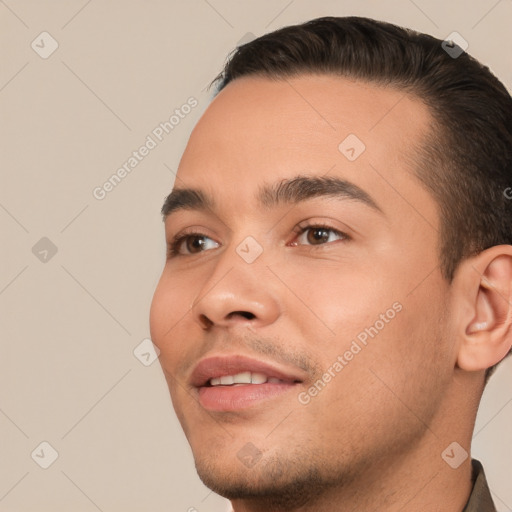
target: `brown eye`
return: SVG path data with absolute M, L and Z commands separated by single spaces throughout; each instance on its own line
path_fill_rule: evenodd
M 179 236 L 171 243 L 169 252 L 171 256 L 189 255 L 198 254 L 207 250 L 218 247 L 220 245 L 207 236 L 199 233 L 192 233 L 190 234 L 186 234 Z
M 347 235 L 335 229 L 325 226 L 306 226 L 301 229 L 298 239 L 299 244 L 316 246 L 339 240 L 349 239 Z
M 307 241 L 312 244 L 316 244 L 318 242 L 323 243 L 328 242 L 329 236 L 329 230 L 324 228 L 314 228 L 308 230 Z
M 206 245 L 204 236 L 189 236 L 183 241 L 185 242 L 185 246 L 188 252 L 193 253 L 200 252 L 204 247 Z

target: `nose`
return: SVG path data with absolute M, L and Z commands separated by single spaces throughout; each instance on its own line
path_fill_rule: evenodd
M 233 254 L 223 255 L 212 274 L 202 287 L 192 306 L 192 314 L 195 321 L 205 330 L 209 329 L 215 326 L 225 328 L 246 323 L 252 327 L 261 327 L 274 323 L 280 315 L 281 310 L 275 289 L 272 286 L 272 274 L 262 262 L 247 264 L 232 250 Z

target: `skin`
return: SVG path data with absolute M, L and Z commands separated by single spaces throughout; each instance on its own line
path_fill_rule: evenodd
M 251 76 L 235 80 L 216 96 L 193 131 L 178 169 L 175 187 L 198 187 L 215 199 L 217 206 L 208 211 L 180 210 L 167 217 L 165 228 L 168 241 L 187 228 L 207 236 L 204 250 L 186 253 L 194 245 L 180 245 L 182 254 L 168 258 L 153 299 L 150 319 L 152 340 L 157 346 L 176 412 L 192 449 L 199 475 L 208 487 L 231 500 L 235 511 L 320 511 L 337 509 L 347 511 L 462 510 L 472 489 L 470 457 L 454 470 L 440 456 L 454 440 L 469 453 L 472 430 L 484 382 L 485 369 L 501 360 L 510 348 L 511 246 L 497 246 L 461 263 L 452 284 L 442 278 L 438 256 L 439 216 L 437 204 L 415 176 L 411 157 L 432 124 L 429 112 L 420 100 L 396 90 L 336 77 L 306 75 L 276 82 Z M 303 382 L 279 397 L 237 412 L 206 412 L 188 381 L 195 364 L 203 357 L 219 353 L 248 355 L 257 359 L 302 366 Z M 259 187 L 299 175 L 340 177 L 368 192 L 382 212 L 356 200 L 319 197 L 295 204 L 264 207 L 256 201 Z M 351 345 L 352 341 L 397 302 L 402 308 L 306 406 L 298 400 Z M 367 149 L 351 162 L 337 148 L 348 134 L 357 134 Z M 235 250 L 247 236 L 252 236 L 264 250 L 252 264 L 246 263 Z M 348 239 L 331 232 L 327 241 L 317 241 L 314 228 L 299 235 L 293 229 L 306 222 L 347 233 Z M 262 456 L 255 465 L 246 468 L 236 454 L 250 442 Z

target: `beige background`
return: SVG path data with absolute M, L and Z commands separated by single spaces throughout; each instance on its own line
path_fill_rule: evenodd
M 510 89 L 512 82 L 511 0 L 451 1 L 404 0 L 386 1 L 236 1 L 232 0 L 148 1 L 28 1 L 0 0 L 1 61 L 0 82 L 1 155 L 0 224 L 3 245 L 0 272 L 1 357 L 0 362 L 0 511 L 225 511 L 226 503 L 203 486 L 197 478 L 189 448 L 175 418 L 158 362 L 146 367 L 132 352 L 149 335 L 148 316 L 150 301 L 164 261 L 164 241 L 159 209 L 172 184 L 175 170 L 190 131 L 210 99 L 205 87 L 218 72 L 228 52 L 248 33 L 257 34 L 323 15 L 363 15 L 387 20 L 444 37 L 456 30 L 470 43 L 468 51 L 491 67 Z M 499 512 L 512 510 L 512 361 L 507 361 L 491 380 L 479 413 L 473 446 L 474 456 L 483 461 Z M 93 189 L 103 184 L 145 141 L 148 134 L 193 95 L 200 104 L 101 201 L 94 198 Z M 38 34 L 47 30 L 60 46 L 45 60 L 30 45 L 35 40 L 41 51 L 50 49 L 50 40 Z M 59 456 L 47 470 L 38 465 L 50 461 L 51 450 L 40 443 L 47 440 Z M 53 257 L 43 241 L 34 254 L 32 248 L 44 236 L 58 248 Z

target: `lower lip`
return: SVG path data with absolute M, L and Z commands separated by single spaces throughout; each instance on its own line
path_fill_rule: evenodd
M 296 385 L 285 383 L 265 383 L 263 384 L 256 384 L 224 386 L 203 387 L 199 388 L 199 403 L 206 409 L 212 411 L 233 411 L 248 408 L 260 402 L 277 397 L 291 390 Z

